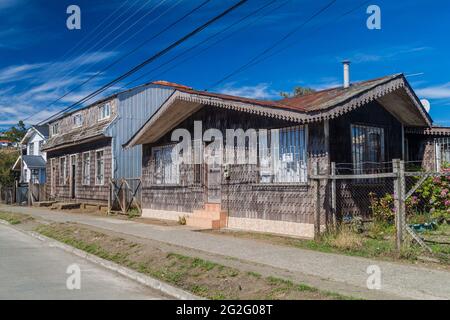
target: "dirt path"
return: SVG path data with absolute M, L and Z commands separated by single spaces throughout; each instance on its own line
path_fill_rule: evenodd
M 186 255 L 186 250 L 214 261 L 228 262 L 230 264 L 240 264 L 258 272 L 263 272 L 283 273 L 293 279 L 319 288 L 357 297 L 372 299 L 393 298 L 416 299 L 450 299 L 450 272 L 369 259 L 317 252 L 313 251 L 266 244 L 252 240 L 236 239 L 228 237 L 195 232 L 185 227 L 173 226 L 157 226 L 109 218 L 59 212 L 36 208 L 0 206 L 0 210 L 23 213 L 57 222 L 75 222 L 114 232 L 126 236 L 140 238 L 146 241 L 155 241 L 183 249 Z M 374 265 L 380 268 L 382 277 L 381 290 L 368 290 L 366 285 L 368 279 L 367 268 Z

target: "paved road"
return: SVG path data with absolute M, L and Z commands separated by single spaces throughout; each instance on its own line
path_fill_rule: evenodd
M 40 241 L 10 227 L 0 224 L 0 299 L 85 299 L 89 300 L 100 299 L 164 299 L 161 294 L 140 285 L 119 275 L 56 248 L 52 248 L 45 245 Z M 67 279 L 70 275 L 66 273 L 67 267 L 76 263 L 81 269 L 81 290 L 68 290 L 66 286 Z
M 266 265 L 296 273 L 312 276 L 360 288 L 363 292 L 367 292 L 368 267 L 375 265 L 381 269 L 382 287 L 376 294 L 407 299 L 450 299 L 450 272 L 397 263 L 326 253 L 283 246 L 272 245 L 252 240 L 234 238 L 190 231 L 189 229 L 180 227 L 166 227 L 144 224 L 131 221 L 54 211 L 42 208 L 1 206 L 0 210 L 23 213 L 57 222 L 74 222 L 154 240 L 209 253 Z

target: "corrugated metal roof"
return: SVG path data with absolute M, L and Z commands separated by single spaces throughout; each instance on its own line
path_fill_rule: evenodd
M 27 167 L 31 169 L 44 168 L 46 167 L 46 162 L 42 156 L 30 155 L 23 155 L 22 158 L 23 162 L 27 165 Z

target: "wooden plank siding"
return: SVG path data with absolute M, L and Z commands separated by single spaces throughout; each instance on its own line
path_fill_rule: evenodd
M 294 222 L 310 224 L 314 224 L 315 188 L 309 181 L 304 184 L 264 184 L 259 182 L 259 173 L 253 165 L 231 165 L 229 183 L 222 178 L 222 209 L 228 211 L 230 217 L 274 221 Z M 171 143 L 171 132 L 161 138 L 157 143 L 144 145 L 143 168 L 143 188 L 142 192 L 143 208 L 158 210 L 176 211 L 188 213 L 203 207 L 206 202 L 204 181 L 200 184 L 195 185 L 186 183 L 193 174 L 192 166 L 183 169 L 179 185 L 173 186 L 155 185 L 151 183 L 154 171 L 151 153 L 152 147 L 163 145 Z M 194 121 L 201 121 L 203 126 L 203 133 L 207 130 L 213 128 L 218 129 L 223 133 L 224 144 L 226 144 L 226 129 L 275 129 L 293 126 L 298 124 L 281 120 L 223 109 L 211 106 L 206 106 L 176 127 L 189 130 L 193 138 Z M 307 142 L 308 160 L 308 171 L 318 162 L 322 170 L 327 170 L 329 164 L 325 141 L 324 122 L 308 125 L 309 138 Z M 325 204 L 325 193 L 326 185 L 321 185 L 322 203 Z M 325 210 L 322 210 L 322 222 L 325 222 Z
M 112 176 L 112 164 L 111 139 L 103 139 L 96 142 L 87 144 L 81 144 L 68 150 L 54 151 L 48 153 L 47 177 L 51 177 L 51 167 L 52 159 L 54 159 L 54 164 L 56 168 L 56 194 L 53 195 L 55 199 L 61 201 L 101 204 L 107 204 L 109 191 L 109 180 Z M 101 185 L 97 185 L 95 179 L 96 156 L 95 153 L 99 150 L 103 150 L 104 164 L 104 183 Z M 90 154 L 90 180 L 88 185 L 83 185 L 83 180 L 82 164 L 83 154 L 87 152 Z M 75 199 L 71 198 L 71 183 L 70 176 L 71 164 L 70 162 L 71 156 L 76 156 Z M 64 185 L 60 183 L 60 161 L 61 157 L 66 157 L 67 165 L 67 172 L 66 170 L 67 181 Z M 47 179 L 47 192 L 51 194 L 51 188 L 52 179 Z

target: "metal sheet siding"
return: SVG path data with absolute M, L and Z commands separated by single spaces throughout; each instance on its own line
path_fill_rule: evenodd
M 106 130 L 105 135 L 112 137 L 113 159 L 113 179 L 128 178 L 137 178 L 141 177 L 142 163 L 142 146 L 137 146 L 130 149 L 125 149 L 122 147 L 145 123 L 151 116 L 173 93 L 174 89 L 155 86 L 148 86 L 118 95 L 118 113 L 117 117 Z

